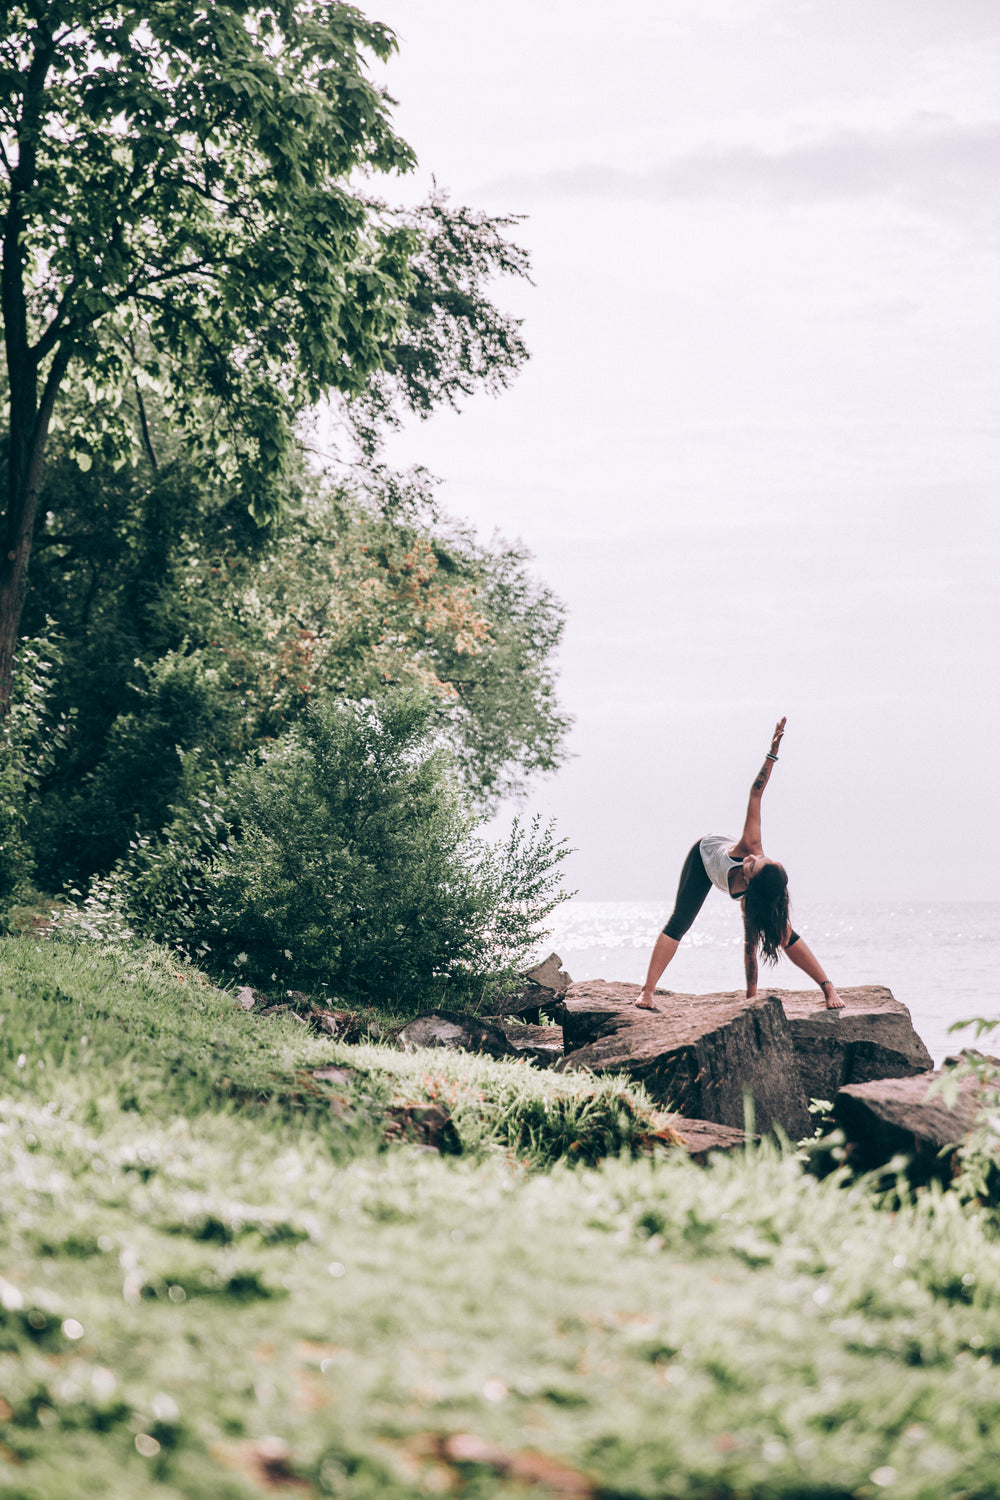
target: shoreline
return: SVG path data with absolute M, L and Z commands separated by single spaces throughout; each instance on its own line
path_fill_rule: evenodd
M 974 1040 L 971 1032 L 949 1034 L 948 1026 L 965 1019 L 1000 1015 L 1000 902 L 820 902 L 804 900 L 793 904 L 794 921 L 840 986 L 883 984 L 906 1006 L 936 1065 Z M 641 983 L 651 947 L 670 901 L 587 901 L 576 898 L 554 911 L 543 954 L 556 951 L 574 981 L 600 978 Z M 721 901 L 709 901 L 661 982 L 661 987 L 691 994 L 736 990 L 742 984 L 742 934 L 738 916 Z M 808 981 L 784 961 L 773 970 L 762 969 L 759 982 L 786 989 L 806 989 Z

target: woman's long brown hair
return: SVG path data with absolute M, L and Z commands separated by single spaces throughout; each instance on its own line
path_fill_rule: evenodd
M 744 897 L 744 909 L 748 939 L 758 947 L 769 964 L 775 964 L 787 933 L 789 922 L 788 874 L 780 864 L 767 864 L 751 879 Z

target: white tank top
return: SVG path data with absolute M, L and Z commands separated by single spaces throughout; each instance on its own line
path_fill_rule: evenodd
M 727 895 L 731 895 L 728 880 L 729 871 L 740 866 L 742 861 L 729 855 L 728 851 L 738 842 L 731 836 L 716 835 L 703 837 L 698 845 L 705 869 L 713 885 Z

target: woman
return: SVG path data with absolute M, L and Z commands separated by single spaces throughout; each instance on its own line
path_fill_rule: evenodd
M 782 866 L 764 855 L 761 843 L 761 799 L 778 752 L 786 721 L 783 717 L 776 727 L 770 749 L 753 784 L 742 836 L 735 842 L 728 836 L 707 836 L 693 846 L 682 870 L 674 911 L 655 943 L 646 978 L 636 1004 L 641 1009 L 658 1010 L 653 993 L 658 981 L 699 912 L 712 884 L 742 904 L 745 940 L 744 949 L 747 999 L 757 996 L 757 951 L 760 947 L 768 963 L 775 964 L 780 950 L 821 987 L 827 1009 L 843 1009 L 843 1002 L 810 949 L 790 926 L 787 874 Z

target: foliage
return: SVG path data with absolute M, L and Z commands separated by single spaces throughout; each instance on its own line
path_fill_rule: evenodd
M 198 658 L 171 651 L 144 672 L 139 668 L 130 698 L 135 707 L 119 713 L 107 729 L 97 764 L 67 784 L 67 769 L 78 764 L 82 746 L 71 744 L 51 768 L 39 798 L 32 805 L 27 825 L 43 878 L 61 875 L 64 881 L 83 881 L 95 870 L 107 870 L 143 830 L 160 828 L 174 810 L 196 795 L 209 771 L 214 778 L 233 748 L 233 704 Z M 65 789 L 62 795 L 52 793 L 61 781 Z
M 957 1098 L 960 1082 L 973 1078 L 977 1097 L 976 1125 L 962 1142 L 956 1153 L 957 1170 L 953 1182 L 954 1189 L 961 1198 L 1000 1208 L 1000 1063 L 995 1057 L 983 1054 L 975 1048 L 963 1049 L 959 1058 L 932 1087 L 950 1105 Z M 1000 1024 L 999 1018 L 976 1018 L 954 1024 L 948 1029 L 953 1032 L 975 1027 L 975 1042 L 991 1035 Z
M 8 186 L 3 232 L 3 325 L 9 386 L 8 498 L 0 566 L 0 707 L 6 707 L 49 434 L 88 472 L 99 460 L 115 469 L 144 455 L 157 468 L 148 407 L 159 408 L 202 472 L 238 485 L 242 503 L 262 523 L 281 513 L 298 452 L 298 419 L 325 396 L 359 402 L 357 426 L 369 452 L 398 401 L 422 411 L 481 385 L 506 385 L 526 355 L 514 321 L 494 309 L 485 292 L 492 274 L 527 275 L 525 254 L 504 238 L 512 220 L 449 208 L 440 193 L 416 211 L 396 211 L 358 187 L 365 174 L 406 171 L 414 156 L 390 125 L 391 98 L 367 77 L 367 58 L 387 59 L 396 46 L 391 30 L 338 0 L 292 0 L 278 7 L 227 0 L 200 9 L 164 0 L 138 7 L 122 0 L 91 6 L 68 0 L 59 6 L 7 3 L 0 24 L 0 163 Z
M 437 722 L 457 754 L 466 784 L 484 806 L 522 785 L 529 774 L 559 765 L 567 722 L 556 706 L 552 656 L 563 626 L 562 606 L 531 578 L 525 550 L 497 542 L 485 548 L 438 516 L 426 477 L 371 470 L 364 488 L 336 488 L 298 469 L 298 500 L 269 532 L 254 528 L 237 492 L 199 480 L 159 418 L 151 426 L 162 460 L 158 468 L 114 470 L 100 462 L 84 475 L 66 457 L 51 464 L 25 622 L 38 630 L 50 616 L 64 641 L 53 701 L 59 712 L 74 714 L 74 736 L 59 747 L 28 828 L 42 878 L 53 890 L 107 871 L 133 838 L 154 834 L 193 778 L 189 752 L 198 747 L 200 770 L 219 779 L 254 746 L 278 736 L 320 696 L 360 698 L 393 684 L 425 690 L 434 700 Z
M 240 456 L 260 514 L 268 513 L 268 480 L 290 439 L 291 416 L 329 389 L 359 392 L 400 325 L 415 236 L 379 222 L 376 213 L 345 185 L 352 170 L 405 170 L 414 158 L 389 124 L 389 99 L 366 78 L 365 53 L 386 59 L 395 46 L 391 31 L 339 2 L 266 8 L 224 2 L 202 11 L 164 0 L 149 6 L 5 6 L 3 54 L 9 81 L 0 122 L 11 170 L 9 273 L 22 266 L 27 315 L 35 335 L 32 358 L 81 359 L 102 421 L 72 432 L 83 465 L 99 452 L 112 459 L 131 453 L 135 435 L 122 410 L 122 393 L 137 379 L 162 391 L 172 418 L 224 466 Z M 205 396 L 221 403 L 215 432 L 203 428 Z
M 492 850 L 475 836 L 476 823 L 443 750 L 435 746 L 432 705 L 411 695 L 396 695 L 376 703 L 319 705 L 258 761 L 249 761 L 214 798 L 188 799 L 162 838 L 138 840 L 131 855 L 97 894 L 153 937 L 180 941 L 215 967 L 238 972 L 252 982 L 332 987 L 335 993 L 401 999 L 454 990 L 466 995 L 514 969 L 540 937 L 540 924 L 560 899 L 557 868 L 567 850 L 535 821 L 529 832 L 516 825 L 504 847 Z
M 67 742 L 73 713 L 55 714 L 52 705 L 54 677 L 60 660 L 59 643 L 49 636 L 23 642 L 18 661 L 11 709 L 0 725 L 0 903 L 8 907 L 24 893 L 34 873 L 34 857 L 24 829 L 44 776 L 50 771 L 60 747 Z
M 428 1500 L 443 1489 L 499 1500 L 525 1488 L 615 1499 L 825 1500 L 883 1493 L 906 1500 L 996 1496 L 999 1255 L 994 1218 L 935 1190 L 891 1215 L 876 1210 L 864 1185 L 804 1178 L 794 1160 L 766 1148 L 697 1169 L 679 1155 L 606 1162 L 601 1169 L 526 1173 L 500 1153 L 458 1160 L 399 1146 L 376 1156 L 360 1096 L 380 1097 L 372 1072 L 380 1049 L 340 1047 L 286 1021 L 245 1015 L 188 969 L 137 970 L 126 955 L 20 939 L 3 944 L 0 1132 L 6 1163 L 0 1329 L 7 1490 L 35 1500 L 75 1500 L 80 1493 L 231 1500 L 282 1487 L 352 1500 Z M 323 1110 L 235 1109 L 213 1085 L 230 1072 L 245 1082 L 353 1061 L 366 1081 Z M 391 1089 L 454 1088 L 450 1061 L 429 1053 L 396 1060 Z M 493 1076 L 529 1069 L 466 1059 L 465 1087 L 491 1093 Z M 537 1076 L 538 1095 L 568 1088 L 570 1080 Z
M 499 1153 L 532 1170 L 548 1170 L 559 1160 L 571 1166 L 593 1165 L 607 1157 L 649 1155 L 654 1149 L 677 1142 L 668 1114 L 657 1107 L 640 1084 L 614 1074 L 597 1077 L 582 1070 L 566 1073 L 538 1069 L 526 1061 L 498 1060 L 447 1049 L 400 1051 L 393 1047 L 372 1044 L 338 1047 L 338 1058 L 351 1068 L 360 1070 L 364 1089 L 374 1082 L 380 1091 L 389 1090 L 390 1109 L 418 1112 L 430 1104 L 446 1111 L 454 1134 L 456 1154 L 481 1156 Z
M 305 498 L 294 522 L 255 557 L 190 551 L 176 566 L 170 608 L 183 612 L 191 638 L 216 651 L 207 658 L 225 669 L 247 707 L 247 742 L 278 734 L 324 692 L 358 700 L 390 685 L 427 691 L 459 757 L 467 786 L 487 805 L 522 786 L 530 775 L 559 765 L 568 721 L 557 709 L 552 659 L 563 629 L 563 609 L 550 591 L 530 576 L 526 549 L 497 540 L 485 547 L 435 513 L 426 481 L 410 475 L 400 503 L 397 477 L 381 474 L 364 493 L 323 488 Z
M 504 233 L 519 223 L 519 216 L 493 216 L 464 207 L 451 208 L 446 194 L 435 188 L 428 200 L 413 210 L 399 214 L 396 221 L 410 230 L 421 248 L 410 258 L 411 285 L 407 298 L 406 319 L 393 348 L 346 414 L 367 453 L 375 452 L 382 427 L 398 425 L 400 406 L 425 417 L 442 403 L 457 408 L 459 397 L 470 395 L 478 385 L 495 393 L 507 385 L 527 357 L 517 321 L 498 311 L 486 295 L 490 280 L 500 274 L 529 279 L 529 257 Z
M 98 1093 L 105 1108 L 131 1110 L 148 1119 L 169 1117 L 173 1111 L 224 1112 L 234 1105 L 280 1118 L 306 1118 L 334 1155 L 344 1157 L 383 1141 L 391 1111 L 439 1105 L 451 1116 L 457 1152 L 479 1158 L 498 1152 L 538 1171 L 560 1159 L 592 1163 L 609 1154 L 636 1154 L 671 1135 L 642 1087 L 614 1077 L 596 1079 L 585 1073 L 558 1074 L 526 1064 L 444 1051 L 411 1053 L 380 1043 L 351 1046 L 314 1036 L 286 1012 L 248 1014 L 173 951 L 140 939 L 105 941 L 95 928 L 81 944 L 82 927 L 70 921 L 39 945 L 8 941 L 1 949 L 7 988 L 2 997 L 7 1062 L 23 1054 L 26 1061 L 4 1080 L 7 1091 L 29 1093 L 49 1082 L 76 1113 Z M 334 1063 L 344 1075 L 336 1084 L 313 1080 L 309 1069 Z M 371 1023 L 372 1031 L 386 1030 L 385 1012 Z

